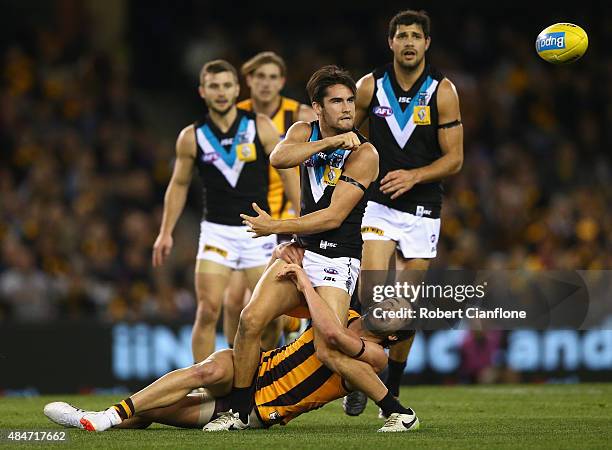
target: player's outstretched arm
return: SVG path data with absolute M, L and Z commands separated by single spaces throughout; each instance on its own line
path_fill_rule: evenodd
M 173 245 L 172 234 L 175 226 L 183 210 L 191 181 L 196 153 L 195 131 L 192 124 L 182 130 L 178 137 L 176 145 L 176 158 L 172 176 L 166 191 L 164 201 L 163 215 L 159 233 L 153 248 L 152 262 L 154 267 L 161 266 L 166 258 L 169 254 Z
M 308 305 L 313 324 L 329 348 L 337 350 L 347 355 L 368 363 L 377 371 L 382 370 L 387 364 L 387 357 L 382 347 L 371 342 L 366 342 L 344 327 L 326 301 L 314 289 L 306 273 L 301 267 L 295 264 L 288 264 L 278 273 L 277 279 L 290 278 L 304 296 Z

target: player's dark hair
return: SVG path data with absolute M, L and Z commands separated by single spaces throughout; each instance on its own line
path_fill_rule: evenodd
M 377 316 L 374 312 L 376 309 L 389 312 L 394 311 L 399 311 L 403 308 L 412 307 L 410 302 L 404 299 L 388 298 L 370 306 L 367 310 L 361 317 L 364 328 L 377 337 L 381 338 L 380 345 L 387 348 L 400 342 L 408 340 L 415 335 L 415 331 L 411 324 L 411 319 L 388 319 L 383 316 Z M 394 339 L 390 339 L 393 335 Z
M 340 84 L 348 87 L 355 95 L 357 90 L 355 81 L 353 80 L 348 71 L 342 69 L 335 65 L 328 65 L 321 68 L 314 73 L 309 80 L 306 87 L 311 102 L 316 102 L 322 104 L 327 91 L 327 88 L 333 85 Z
M 210 61 L 204 64 L 200 72 L 200 76 L 199 77 L 201 86 L 204 84 L 204 79 L 206 74 L 216 74 L 224 72 L 229 72 L 233 74 L 234 78 L 238 81 L 238 75 L 236 70 L 233 65 L 228 62 L 224 60 L 219 59 L 217 60 Z
M 388 33 L 389 39 L 393 39 L 399 25 L 409 25 L 416 24 L 420 25 L 423 30 L 425 37 L 428 38 L 430 34 L 430 19 L 426 11 L 422 10 L 417 11 L 415 10 L 406 10 L 400 12 L 393 17 L 389 23 L 389 28 Z

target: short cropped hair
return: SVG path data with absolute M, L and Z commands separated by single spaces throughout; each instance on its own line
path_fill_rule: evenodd
M 355 95 L 357 90 L 355 81 L 353 80 L 348 71 L 342 69 L 335 65 L 327 65 L 318 70 L 312 75 L 307 84 L 307 91 L 310 98 L 311 102 L 323 103 L 323 99 L 326 94 L 327 88 L 333 85 L 340 84 L 348 87 Z
M 402 307 L 412 307 L 410 302 L 404 299 L 398 299 L 390 298 L 374 304 L 367 311 L 362 314 L 362 322 L 365 328 L 373 334 L 382 339 L 379 344 L 385 348 L 392 346 L 400 342 L 405 341 L 413 337 L 416 333 L 415 329 L 411 327 L 411 322 L 406 319 L 388 319 L 375 317 L 374 312 L 375 309 L 381 309 L 385 311 L 400 311 Z M 391 339 L 392 335 L 396 339 Z
M 421 26 L 427 39 L 430 35 L 430 18 L 426 11 L 422 10 L 417 11 L 415 10 L 406 10 L 400 12 L 393 17 L 389 23 L 388 35 L 389 39 L 393 39 L 399 25 L 408 25 L 417 24 Z
M 242 65 L 241 70 L 242 75 L 246 76 L 254 72 L 260 67 L 265 64 L 269 64 L 269 63 L 277 65 L 279 67 L 282 77 L 285 77 L 286 73 L 286 66 L 285 62 L 282 57 L 275 53 L 271 51 L 265 51 L 257 54 L 248 60 Z
M 234 66 L 228 62 L 224 60 L 219 59 L 205 63 L 202 68 L 199 76 L 201 86 L 204 84 L 204 79 L 206 74 L 216 74 L 224 72 L 229 72 L 233 74 L 234 78 L 238 81 L 238 75 L 236 70 Z

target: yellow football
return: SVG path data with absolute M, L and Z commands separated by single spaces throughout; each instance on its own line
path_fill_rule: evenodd
M 588 37 L 585 31 L 579 26 L 569 23 L 557 23 L 546 28 L 537 36 L 536 43 L 536 50 L 539 56 L 546 61 L 555 64 L 565 64 L 573 62 L 583 56 L 587 49 L 588 45 Z

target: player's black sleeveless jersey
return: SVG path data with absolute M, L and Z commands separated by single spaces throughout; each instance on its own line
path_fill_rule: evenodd
M 379 181 L 390 171 L 400 169 L 411 169 L 428 165 L 442 156 L 437 136 L 438 126 L 437 93 L 438 87 L 444 75 L 427 65 L 422 74 L 408 91 L 404 91 L 399 85 L 394 74 L 393 63 L 386 66 L 374 70 L 375 88 L 368 112 L 369 124 L 369 138 L 379 153 L 380 163 L 379 177 L 372 191 L 371 200 L 401 211 L 413 213 L 418 210 L 426 217 L 439 217 L 442 198 L 442 188 L 440 182 L 418 184 L 396 199 L 391 201 L 390 196 L 380 192 Z
M 314 154 L 300 165 L 301 187 L 301 216 L 329 207 L 335 186 L 343 171 L 344 166 L 351 153 L 351 150 L 336 149 Z M 366 195 L 364 195 L 338 228 L 315 234 L 297 236 L 299 241 L 306 249 L 328 257 L 348 257 L 361 259 L 362 247 L 362 241 L 360 229 L 366 202 Z M 309 140 L 312 142 L 322 139 L 318 121 L 311 123 L 311 135 Z M 367 141 L 358 131 L 353 130 L 357 135 L 362 143 Z
M 238 109 L 238 113 L 235 121 L 226 133 L 221 132 L 207 114 L 206 119 L 194 123 L 197 146 L 196 163 L 203 183 L 204 201 L 203 219 L 215 223 L 229 225 L 242 225 L 241 213 L 253 214 L 252 203 L 256 202 L 261 208 L 269 212 L 267 199 L 268 189 L 268 174 L 269 160 L 258 137 L 256 125 L 256 114 Z

